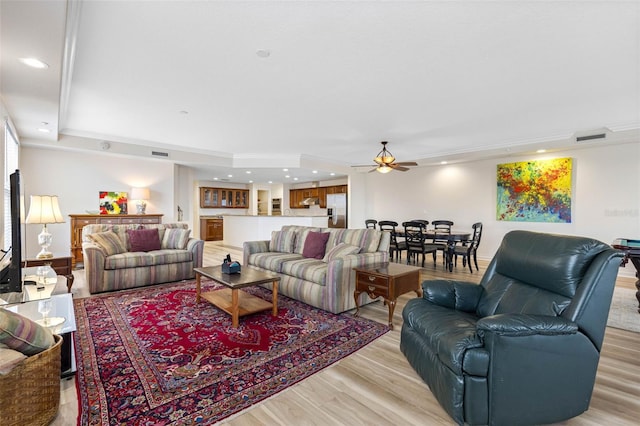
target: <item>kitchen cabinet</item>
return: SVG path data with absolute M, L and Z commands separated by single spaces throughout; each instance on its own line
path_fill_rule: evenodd
M 200 187 L 200 208 L 248 208 L 249 204 L 249 190 L 224 188 Z
M 207 241 L 223 241 L 223 219 L 219 218 L 200 218 L 200 239 Z
M 154 214 L 134 215 L 130 214 L 122 215 L 99 215 L 77 214 L 70 214 L 71 246 L 72 268 L 75 269 L 76 265 L 83 263 L 82 242 L 82 229 L 85 225 L 94 224 L 157 224 L 162 223 L 162 214 Z
M 327 194 L 346 193 L 347 193 L 347 185 L 338 185 L 336 186 L 331 186 L 327 187 Z
M 336 185 L 334 186 L 310 188 L 294 189 L 290 190 L 290 208 L 309 208 L 306 206 L 302 205 L 302 201 L 307 198 L 318 198 L 319 200 L 318 204 L 320 208 L 327 208 L 327 194 L 336 194 L 347 193 L 348 185 Z
M 327 207 L 326 198 L 327 192 L 327 188 L 325 187 L 319 187 L 318 189 L 319 207 L 321 208 L 325 208 Z
M 302 208 L 306 207 L 301 204 L 301 203 L 304 198 L 302 198 L 302 190 L 297 189 L 291 190 L 290 191 L 290 208 L 294 209 L 295 208 Z

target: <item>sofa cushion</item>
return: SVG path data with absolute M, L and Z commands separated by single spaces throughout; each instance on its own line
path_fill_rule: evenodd
M 111 231 L 107 231 L 105 232 L 94 233 L 88 235 L 88 238 L 97 245 L 99 246 L 106 256 L 109 256 L 117 254 L 126 252 L 127 250 L 126 246 L 119 236 L 115 232 Z
M 306 258 L 322 259 L 325 254 L 325 250 L 328 239 L 330 235 L 329 233 L 313 232 L 309 232 L 305 241 L 302 255 Z
M 283 262 L 281 273 L 315 283 L 324 286 L 326 283 L 327 270 L 328 270 L 327 264 L 321 260 L 310 258 L 301 259 Z
M 323 258 L 323 262 L 329 262 L 334 259 L 340 258 L 348 255 L 360 253 L 360 247 L 359 247 L 344 243 L 340 243 L 328 251 Z
M 190 233 L 190 229 L 169 228 L 165 230 L 161 245 L 161 249 L 178 249 L 182 250 L 186 249 L 189 238 Z
M 293 252 L 299 254 L 303 254 L 305 244 L 308 237 L 311 232 L 321 232 L 321 228 L 306 227 L 292 225 L 288 226 L 285 226 L 281 229 L 285 230 L 294 231 L 295 235 L 294 247 Z
M 264 252 L 258 253 L 251 254 L 248 258 L 248 264 L 277 273 L 281 273 L 282 264 L 287 261 L 300 259 L 304 258 L 300 254 L 288 253 L 283 253 Z
M 269 252 L 290 253 L 294 253 L 294 247 L 296 236 L 295 230 L 291 229 L 283 229 L 280 231 L 272 231 L 269 247 Z
M 192 254 L 189 250 L 167 249 L 165 250 L 158 250 L 147 252 L 127 252 L 107 257 L 105 261 L 105 270 L 109 270 L 131 268 L 178 263 L 193 261 Z
M 9 348 L 18 351 L 26 355 L 34 355 L 43 351 L 49 348 L 55 343 L 51 331 L 31 320 L 14 312 L 4 309 L 0 309 L 0 343 L 4 343 Z
M 159 229 L 156 228 L 150 229 L 126 230 L 129 242 L 129 251 L 134 252 L 146 252 L 154 250 L 160 250 L 161 246 L 158 230 Z
M 380 243 L 380 239 L 383 231 L 368 229 L 344 229 L 340 242 L 342 242 L 360 247 L 362 253 L 369 253 L 376 252 Z

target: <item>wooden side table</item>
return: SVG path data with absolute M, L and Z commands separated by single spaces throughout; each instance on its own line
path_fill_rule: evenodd
M 390 264 L 375 268 L 354 268 L 356 275 L 356 287 L 354 294 L 356 309 L 355 315 L 359 316 L 359 295 L 365 291 L 373 300 L 379 297 L 384 298 L 385 303 L 388 307 L 389 311 L 388 322 L 390 330 L 393 326 L 392 320 L 397 298 L 401 295 L 411 291 L 415 291 L 418 297 L 422 297 L 422 290 L 420 286 L 420 268 L 412 266 L 394 263 L 388 263 Z
M 63 275 L 67 280 L 67 285 L 68 293 L 70 293 L 74 281 L 74 277 L 72 273 L 72 257 L 70 256 L 58 256 L 47 259 L 27 259 L 22 262 L 22 267 L 33 267 L 49 265 L 54 269 L 57 275 Z

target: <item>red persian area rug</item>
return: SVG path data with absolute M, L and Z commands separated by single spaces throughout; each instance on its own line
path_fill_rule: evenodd
M 388 331 L 388 326 L 348 314 L 332 314 L 280 295 L 278 302 L 278 317 L 273 317 L 270 311 L 241 317 L 238 329 L 231 328 L 231 317 L 205 300 L 195 304 L 195 281 L 189 281 L 112 293 L 74 300 L 77 328 L 75 341 L 79 403 L 78 423 L 82 425 L 164 425 L 213 424 L 285 389 L 361 348 Z M 271 292 L 260 287 L 245 288 L 244 290 L 271 302 Z M 206 279 L 203 283 L 203 292 L 223 288 Z

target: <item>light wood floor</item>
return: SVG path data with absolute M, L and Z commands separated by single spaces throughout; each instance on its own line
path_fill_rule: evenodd
M 450 425 L 454 424 L 437 402 L 427 387 L 414 371 L 399 350 L 400 330 L 402 323 L 401 314 L 404 304 L 416 294 L 407 294 L 399 298 L 394 315 L 394 329 L 362 349 L 296 385 L 220 423 L 229 426 L 266 425 Z M 640 334 L 613 328 L 607 328 L 595 386 L 589 410 L 581 416 L 558 424 L 575 426 L 580 425 L 637 425 L 640 417 Z M 77 411 L 75 380 L 62 380 L 61 408 L 53 425 L 71 425 L 76 423 Z M 440 263 L 435 268 L 432 262 L 427 262 L 427 267 L 422 270 L 422 279 L 440 277 L 478 282 L 487 262 L 480 262 L 480 272 L 471 273 L 460 265 L 451 273 L 445 272 Z M 241 249 L 222 246 L 218 243 L 208 241 L 205 245 L 204 266 L 219 265 L 228 252 L 234 260 L 242 261 Z M 380 301 L 361 308 L 361 316 L 386 324 L 388 312 Z M 73 290 L 74 297 L 88 297 L 83 271 L 73 271 L 76 277 Z M 635 280 L 621 277 L 615 285 L 632 288 Z

